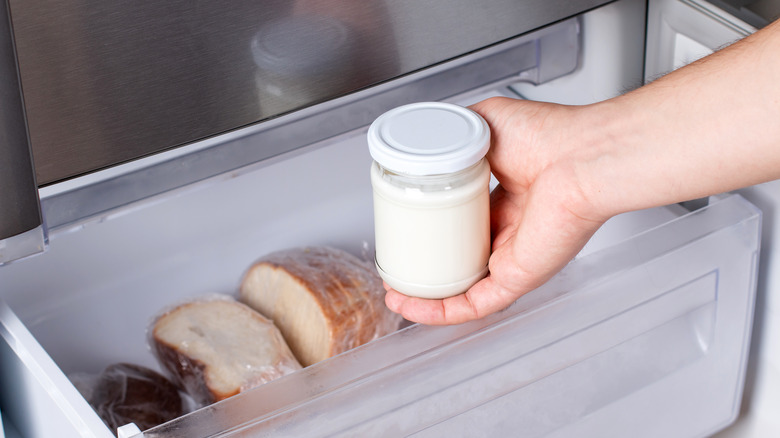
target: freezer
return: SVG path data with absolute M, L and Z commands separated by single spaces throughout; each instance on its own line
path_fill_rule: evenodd
M 737 413 L 750 325 L 760 219 L 757 210 L 738 196 L 729 196 L 693 213 L 667 208 L 615 226 L 608 240 L 571 264 L 558 278 L 498 315 L 470 324 L 448 328 L 412 326 L 351 351 L 145 432 L 143 436 L 214 436 L 234 430 L 248 436 L 408 435 L 416 433 L 433 436 L 466 430 L 472 433 L 510 434 L 519 429 L 527 436 L 582 436 L 588 431 L 608 430 L 634 436 L 701 436 L 725 426 Z M 7 296 L 3 316 L 4 415 L 29 423 L 16 424 L 35 436 L 58 436 L 64 429 L 87 436 L 111 436 L 68 379 L 69 372 L 98 372 L 112 362 L 127 361 L 156 366 L 146 344 L 145 328 L 156 311 L 185 297 L 233 291 L 242 271 L 254 258 L 274 249 L 300 245 L 336 244 L 360 254 L 371 235 L 369 191 L 357 181 L 365 177 L 366 154 L 359 135 L 355 141 L 319 148 L 220 184 L 143 209 L 143 214 L 157 213 L 151 230 L 131 213 L 56 239 L 70 249 L 60 256 L 54 243 L 46 255 L 52 265 L 40 267 L 36 259 L 4 267 L 3 286 L 12 284 L 18 296 Z M 271 183 L 284 175 L 294 175 L 302 184 L 287 188 L 285 201 L 259 195 L 251 204 L 241 194 L 225 202 L 240 186 Z M 347 161 L 341 184 L 324 184 L 314 193 L 303 177 L 323 163 L 334 163 L 346 155 L 363 158 Z M 229 222 L 210 232 L 204 227 L 219 220 L 251 217 L 253 225 L 240 229 Z M 265 221 L 260 210 L 273 203 L 291 215 Z M 336 191 L 344 198 L 318 203 L 318 197 Z M 170 232 L 191 227 L 194 237 Z M 650 231 L 637 233 L 637 223 Z M 58 293 L 42 297 L 54 287 Z
M 275 251 L 308 247 L 333 247 L 373 264 L 373 216 L 366 131 L 371 121 L 385 110 L 407 102 L 434 100 L 466 105 L 494 95 L 578 104 L 607 99 L 641 83 L 653 61 L 645 60 L 645 35 L 661 3 L 627 0 L 541 7 L 542 2 L 494 2 L 475 12 L 468 3 L 375 3 L 360 12 L 316 2 L 274 6 L 260 28 L 241 12 L 255 11 L 251 1 L 218 13 L 222 31 L 203 32 L 207 13 L 174 3 L 159 7 L 156 31 L 138 39 L 154 55 L 121 44 L 152 9 L 127 5 L 122 22 L 105 20 L 96 8 L 94 25 L 83 27 L 89 15 L 74 1 L 56 20 L 61 37 L 40 23 L 55 19 L 51 9 L 36 18 L 33 6 L 10 0 L 20 91 L 13 104 L 22 107 L 27 126 L 18 135 L 34 157 L 14 164 L 35 173 L 34 207 L 11 218 L 5 203 L 0 231 L 21 231 L 0 237 L 0 407 L 7 436 L 37 437 L 390 436 L 517 436 L 540 437 L 626 436 L 704 437 L 726 428 L 739 417 L 751 343 L 762 238 L 762 212 L 737 192 L 625 214 L 611 219 L 560 274 L 498 314 L 447 328 L 401 323 L 392 333 L 214 403 L 199 406 L 186 395 L 187 413 L 143 431 L 133 422 L 111 429 L 89 403 L 84 382 L 114 363 L 130 363 L 166 373 L 149 346 L 150 325 L 161 312 L 181 303 L 221 295 L 236 297 L 244 274 L 257 259 Z M 322 63 L 302 70 L 261 50 L 262 42 L 275 41 L 297 53 L 325 35 L 334 37 L 306 56 Z M 41 70 L 46 57 L 62 71 L 57 84 Z M 389 30 L 395 44 L 390 51 L 388 36 L 365 25 L 366 20 Z M 242 51 L 222 52 L 224 41 L 242 41 Z M 365 71 L 342 70 L 365 54 Z M 467 38 L 458 37 L 457 26 L 483 29 Z M 420 43 L 436 16 L 436 38 Z M 90 36 L 104 36 L 105 46 L 88 44 Z M 316 29 L 318 38 L 292 38 Z M 13 179 L 20 188 L 29 175 Z M 112 58 L 111 44 L 123 54 Z

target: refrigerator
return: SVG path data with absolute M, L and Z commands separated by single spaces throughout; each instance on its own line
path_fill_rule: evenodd
M 150 323 L 164 308 L 214 294 L 236 295 L 243 273 L 262 255 L 289 248 L 324 245 L 341 249 L 367 261 L 373 260 L 373 219 L 366 130 L 382 112 L 412 101 L 442 101 L 465 105 L 496 95 L 580 105 L 614 97 L 758 30 L 779 13 L 775 2 L 679 0 L 557 1 L 372 1 L 359 4 L 329 0 L 211 3 L 182 1 L 148 3 L 71 0 L 52 5 L 37 1 L 0 1 L 1 82 L 0 203 L 0 436 L 16 437 L 465 436 L 578 437 L 761 437 L 779 435 L 780 381 L 777 234 L 780 185 L 777 181 L 717 196 L 620 215 L 608 221 L 560 273 L 501 312 L 465 324 L 442 327 L 406 324 L 391 334 L 144 431 L 131 423 L 111 430 L 79 391 L 79 376 L 95 375 L 112 363 L 129 362 L 162 371 L 147 343 Z

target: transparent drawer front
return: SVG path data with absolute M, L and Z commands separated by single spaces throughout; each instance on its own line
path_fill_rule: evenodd
M 583 436 L 682 437 L 705 436 L 731 423 L 738 412 L 751 325 L 760 232 L 760 213 L 736 194 L 712 201 L 709 206 L 608 248 L 577 259 L 552 281 L 522 298 L 504 312 L 476 322 L 453 327 L 428 327 L 415 325 L 357 349 L 145 432 L 143 437 L 172 436 L 432 436 Z
M 0 299 L 0 403 L 3 407 L 4 422 L 0 427 L 5 427 L 8 437 L 68 437 L 72 436 L 105 437 L 111 436 L 98 416 L 70 383 L 66 377 L 4 301 Z M 96 431 L 105 431 L 102 435 L 92 434 Z M 17 433 L 15 428 L 25 433 Z M 11 423 L 12 417 L 17 423 Z

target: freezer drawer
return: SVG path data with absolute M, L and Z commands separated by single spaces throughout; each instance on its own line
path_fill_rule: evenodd
M 670 206 L 631 214 L 608 223 L 583 254 L 552 281 L 503 312 L 480 321 L 453 327 L 411 326 L 369 344 L 145 432 L 142 436 L 440 436 L 447 434 L 506 436 L 522 430 L 524 436 L 704 436 L 726 426 L 738 412 L 750 328 L 759 237 L 760 212 L 735 194 L 712 200 L 708 207 L 689 213 Z M 361 129 L 350 137 L 313 146 L 235 178 L 230 178 L 61 237 L 44 256 L 3 267 L 0 274 L 6 304 L 2 308 L 2 408 L 25 436 L 112 436 L 66 376 L 80 372 L 98 372 L 112 362 L 127 361 L 157 367 L 146 345 L 145 330 L 153 315 L 173 302 L 217 292 L 234 293 L 241 274 L 255 258 L 278 248 L 326 243 L 370 258 L 372 237 L 370 187 L 365 181 L 370 161 Z M 285 191 L 254 190 L 283 184 Z M 335 169 L 340 178 L 329 178 Z
M 751 323 L 759 234 L 760 212 L 739 196 L 723 195 L 695 213 L 670 206 L 620 216 L 609 222 L 559 276 L 498 315 L 456 327 L 411 326 L 364 346 L 144 432 L 143 437 L 270 436 L 574 436 L 706 436 L 730 423 L 738 411 Z M 369 259 L 373 237 L 365 130 L 328 132 L 328 140 L 315 142 L 309 133 L 334 126 L 335 115 L 369 114 L 379 108 L 358 99 L 325 103 L 334 112 L 300 114 L 307 135 L 287 137 L 291 130 L 276 129 L 284 120 L 255 136 L 232 136 L 224 148 L 198 147 L 188 155 L 124 174 L 96 175 L 97 183 L 73 189 L 49 187 L 42 204 L 53 242 L 43 255 L 0 267 L 0 411 L 26 437 L 113 437 L 72 383 L 75 373 L 97 373 L 111 363 L 126 361 L 157 368 L 146 342 L 146 330 L 153 316 L 174 302 L 215 293 L 235 293 L 241 274 L 257 258 L 273 250 L 306 245 L 332 245 Z M 553 88 L 574 104 L 614 96 L 641 77 L 642 39 L 625 37 L 626 28 L 644 36 L 644 1 L 622 0 L 582 16 L 584 53 L 570 75 L 540 86 L 530 83 L 515 89 L 532 98 L 544 99 Z M 397 100 L 427 96 L 444 100 L 467 87 L 426 76 L 397 89 L 387 83 L 375 90 Z M 258 146 L 294 141 L 296 150 L 261 161 L 254 154 Z M 623 29 L 617 37 L 591 38 L 593 30 Z M 504 70 L 480 67 L 468 71 L 497 75 Z M 157 176 L 171 176 L 172 183 L 161 188 Z M 177 183 L 181 174 L 196 182 L 194 186 Z M 510 63 L 506 70 L 516 73 L 520 67 Z
M 236 436 L 511 436 L 604 436 L 705 436 L 725 426 L 737 416 L 745 364 L 756 268 L 759 216 L 755 209 L 738 196 L 731 196 L 710 206 L 575 261 L 551 283 L 519 300 L 512 308 L 486 320 L 457 327 L 437 328 L 417 325 L 290 376 L 143 434 L 152 437 L 184 432 L 188 436 L 208 436 L 221 433 L 227 423 Z

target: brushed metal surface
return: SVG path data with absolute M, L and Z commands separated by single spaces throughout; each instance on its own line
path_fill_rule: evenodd
M 6 0 L 0 0 L 0 255 L 2 254 L 6 239 L 40 226 L 42 222 L 28 139 L 18 73 L 17 73 L 13 42 Z
M 43 185 L 239 128 L 364 88 L 479 49 L 590 9 L 608 1 L 493 0 L 476 3 L 469 0 L 412 0 L 351 2 L 344 0 L 240 0 L 227 3 L 196 0 L 138 1 L 63 0 L 55 3 L 42 0 L 9 0 L 11 9 L 38 183 Z
M 580 19 L 572 18 L 456 59 L 335 99 L 261 123 L 195 143 L 190 146 L 42 189 L 42 207 L 48 228 L 52 236 L 79 227 L 83 224 L 119 212 L 125 207 L 131 208 L 138 202 L 203 180 L 206 185 L 216 177 L 231 178 L 260 166 L 270 157 L 366 126 L 374 119 L 391 108 L 416 101 L 442 100 L 470 91 L 478 92 L 481 87 L 494 88 L 521 80 L 534 83 L 566 75 L 576 69 L 579 57 Z M 261 187 L 257 190 L 276 189 Z

